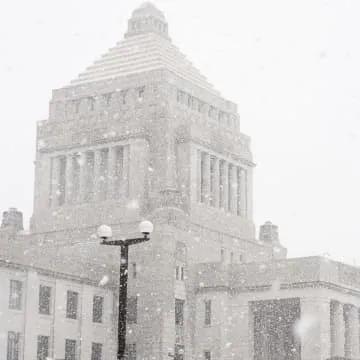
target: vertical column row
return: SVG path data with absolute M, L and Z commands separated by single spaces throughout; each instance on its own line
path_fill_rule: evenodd
M 356 306 L 349 304 L 343 304 L 337 301 L 331 301 L 330 323 L 331 325 L 331 356 L 334 357 L 353 359 L 360 359 L 360 327 L 359 310 Z
M 247 183 L 246 170 L 236 165 L 211 155 L 208 153 L 198 150 L 197 163 L 197 200 L 203 203 L 223 210 L 239 216 L 247 217 Z
M 94 201 L 102 201 L 117 198 L 128 195 L 128 157 L 129 155 L 128 146 L 114 146 L 116 147 L 104 148 L 93 151 L 57 156 L 51 158 L 51 179 L 49 189 L 49 206 L 53 207 L 68 204 L 73 204 Z

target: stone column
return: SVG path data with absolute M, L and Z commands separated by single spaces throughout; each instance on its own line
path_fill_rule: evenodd
M 243 167 L 242 169 L 241 167 L 240 172 L 240 216 L 244 218 L 246 218 L 247 210 L 247 195 L 246 176 L 246 171 Z
M 331 355 L 334 357 L 344 357 L 345 334 L 344 311 L 343 306 L 340 302 L 332 301 L 331 304 Z
M 94 151 L 94 181 L 93 196 L 92 200 L 96 202 L 99 199 L 100 195 L 100 191 L 101 185 L 100 187 L 101 178 L 100 180 L 101 172 L 101 151 L 100 149 Z
M 123 169 L 122 174 L 121 187 L 120 196 L 125 198 L 129 197 L 129 183 L 130 153 L 130 145 L 125 145 L 123 148 Z
M 230 174 L 230 180 L 231 182 L 230 187 L 231 191 L 230 203 L 230 212 L 236 215 L 237 203 L 237 168 L 235 165 L 231 165 L 229 166 Z
M 356 306 L 349 304 L 344 305 L 345 327 L 345 358 L 354 359 L 359 359 L 360 354 L 359 353 L 359 319 L 358 310 Z
M 295 329 L 297 334 L 301 340 L 301 360 L 326 360 L 330 358 L 330 344 L 331 340 L 330 331 L 330 300 L 328 299 L 317 297 L 311 298 L 301 298 L 301 317 Z
M 210 204 L 210 156 L 208 153 L 202 152 L 202 195 L 202 202 L 206 204 Z
M 220 171 L 219 169 L 220 163 L 219 159 L 215 157 L 213 160 L 213 167 L 212 182 L 213 180 L 212 189 L 212 195 L 211 193 L 212 199 L 212 203 L 214 207 L 218 208 L 219 206 L 219 194 L 220 190 L 219 183 L 219 175 Z
M 60 156 L 56 156 L 52 158 L 52 163 L 51 170 L 52 168 L 51 181 L 51 191 L 50 199 L 51 207 L 57 206 L 58 205 L 59 187 L 60 167 Z
M 77 200 L 79 203 L 83 203 L 85 199 L 86 187 L 86 163 L 87 159 L 86 158 L 86 153 L 83 152 L 79 154 L 78 163 L 79 161 L 79 193 L 77 196 Z
M 225 211 L 229 210 L 228 209 L 227 204 L 228 206 L 228 163 L 225 161 L 221 163 L 221 178 L 222 190 L 221 188 L 222 195 L 221 208 Z
M 65 202 L 66 204 L 70 204 L 72 202 L 73 198 L 73 154 L 71 154 L 66 156 L 66 175 L 65 188 L 66 186 L 65 193 Z
M 111 147 L 109 148 L 108 159 L 108 163 L 107 176 L 108 186 L 107 199 L 112 200 L 113 198 L 115 185 L 116 165 L 116 147 Z

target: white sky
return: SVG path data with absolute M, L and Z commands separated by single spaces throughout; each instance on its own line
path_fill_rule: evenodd
M 257 225 L 269 219 L 279 225 L 281 241 L 289 250 L 290 257 L 329 253 L 333 258 L 353 262 L 355 257 L 360 265 L 360 227 L 359 223 L 360 183 L 360 121 L 360 23 L 358 19 L 360 4 L 359 0 L 226 0 L 212 2 L 208 0 L 154 0 L 155 4 L 165 13 L 173 41 L 225 96 L 239 104 L 242 130 L 252 137 L 252 146 L 256 163 L 254 190 L 255 221 Z M 1 0 L 0 5 L 0 94 L 1 98 L 0 147 L 1 174 L 0 181 L 0 211 L 16 205 L 29 219 L 32 209 L 33 183 L 33 163 L 35 151 L 35 122 L 46 118 L 52 89 L 64 86 L 122 37 L 130 14 L 142 2 L 137 0 L 64 0 L 60 1 L 38 0 Z

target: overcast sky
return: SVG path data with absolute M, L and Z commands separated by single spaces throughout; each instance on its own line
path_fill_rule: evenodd
M 252 147 L 256 164 L 254 191 L 255 222 L 257 226 L 268 219 L 279 225 L 281 241 L 289 250 L 289 256 L 302 256 L 327 253 L 336 259 L 360 263 L 360 211 L 360 139 L 360 23 L 358 19 L 360 4 L 359 0 L 225 0 L 221 1 L 197 0 L 154 0 L 155 4 L 165 13 L 173 42 L 184 52 L 223 95 L 239 104 L 242 131 L 252 137 Z M 131 12 L 143 2 L 136 0 L 64 0 L 60 1 L 38 0 L 1 0 L 0 5 L 0 93 L 1 97 L 0 148 L 1 171 L 0 184 L 0 211 L 14 205 L 24 212 L 27 224 L 32 211 L 33 189 L 33 163 L 35 151 L 35 122 L 46 118 L 52 89 L 62 87 L 122 38 Z

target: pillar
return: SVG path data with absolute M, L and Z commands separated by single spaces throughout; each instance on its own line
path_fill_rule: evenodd
M 79 192 L 76 197 L 78 203 L 83 203 L 85 199 L 85 195 L 86 191 L 85 186 L 86 188 L 86 153 L 83 152 L 78 155 L 78 159 L 77 160 L 79 164 Z
M 101 150 L 99 149 L 94 151 L 94 181 L 93 196 L 92 200 L 96 202 L 98 200 L 100 196 L 101 184 L 100 185 L 101 179 L 100 180 L 101 172 Z
M 66 186 L 65 193 L 65 202 L 66 204 L 70 204 L 72 202 L 73 198 L 73 155 L 71 154 L 66 156 L 66 175 L 65 188 Z
M 246 175 L 246 170 L 243 168 L 241 168 L 240 171 L 240 216 L 244 218 L 246 218 L 247 214 L 247 188 L 246 184 L 247 182 Z
M 51 207 L 57 206 L 58 205 L 59 187 L 60 165 L 60 157 L 57 156 L 52 158 L 52 165 L 51 170 L 52 168 L 51 181 L 51 189 L 50 194 L 51 192 L 50 199 Z
M 210 156 L 208 153 L 202 152 L 201 159 L 202 159 L 201 164 L 202 169 L 201 190 L 201 201 L 206 204 L 210 204 Z
M 220 189 L 219 182 L 220 166 L 220 162 L 218 158 L 214 157 L 213 160 L 213 168 L 212 179 L 212 195 L 211 193 L 212 201 L 212 205 L 217 208 L 219 207 Z
M 345 358 L 354 359 L 359 359 L 360 354 L 359 353 L 359 320 L 358 309 L 353 305 L 348 304 L 344 305 L 345 327 Z
M 340 302 L 332 301 L 331 304 L 331 355 L 334 357 L 344 357 L 345 333 L 344 311 L 343 306 Z
M 222 161 L 221 164 L 221 171 L 220 178 L 221 186 L 221 190 L 220 190 L 222 195 L 221 204 L 220 204 L 222 209 L 225 211 L 227 211 L 228 198 L 228 164 L 226 161 Z
M 112 198 L 113 200 L 115 184 L 116 168 L 116 147 L 111 147 L 109 148 L 108 159 L 108 169 L 107 174 L 108 186 L 107 199 L 111 200 Z
M 129 182 L 130 162 L 130 145 L 125 145 L 123 148 L 123 167 L 121 185 L 121 189 L 120 196 L 125 198 L 129 197 Z
M 230 180 L 231 182 L 229 188 L 231 190 L 230 201 L 230 210 L 232 214 L 236 214 L 237 204 L 237 170 L 236 166 L 232 165 L 229 166 L 230 176 Z
M 330 356 L 331 341 L 330 330 L 330 299 L 315 297 L 313 298 L 305 298 L 301 299 L 301 318 L 295 329 L 297 334 L 301 340 L 301 360 L 327 360 Z

